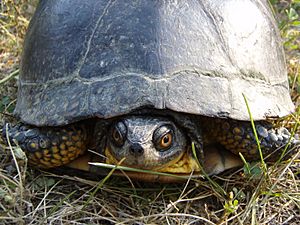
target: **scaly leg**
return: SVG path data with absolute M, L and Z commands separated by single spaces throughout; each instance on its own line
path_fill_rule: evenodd
M 217 119 L 209 119 L 203 122 L 205 131 L 204 134 L 207 133 L 206 139 L 215 140 L 222 145 L 228 150 L 235 154 L 241 153 L 248 160 L 258 160 L 260 157 L 258 148 L 251 124 L 250 122 L 240 121 L 235 120 Z M 255 121 L 256 130 L 262 151 L 264 157 L 270 155 L 269 160 L 275 160 L 279 158 L 285 146 L 287 145 L 291 135 L 286 128 L 273 128 L 272 124 L 268 122 L 264 121 Z M 291 144 L 296 143 L 295 139 L 293 137 Z
M 35 127 L 22 124 L 18 124 L 12 127 L 7 123 L 3 128 L 2 135 L 6 140 L 7 134 L 10 140 L 14 140 L 26 154 L 30 163 L 42 168 L 49 168 L 64 165 L 75 159 L 86 151 L 88 142 L 87 128 L 83 125 L 77 124 L 60 127 Z M 8 129 L 8 133 L 6 133 L 6 125 Z

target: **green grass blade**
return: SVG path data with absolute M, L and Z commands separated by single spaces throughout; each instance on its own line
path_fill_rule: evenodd
M 267 175 L 267 167 L 265 162 L 264 159 L 260 144 L 260 143 L 255 126 L 253 118 L 251 112 L 248 102 L 248 101 L 245 95 L 243 94 L 242 93 L 247 109 L 248 113 L 252 127 L 255 138 L 259 152 L 261 161 L 263 167 L 264 175 Z
M 181 176 L 179 175 L 168 173 L 155 171 L 149 170 L 140 169 L 123 166 L 117 165 L 108 164 L 104 163 L 95 162 L 91 162 L 88 164 L 95 166 L 111 169 L 117 170 L 121 170 L 131 172 L 145 173 L 150 174 L 162 176 L 167 176 L 174 177 L 174 178 L 187 180 L 190 176 L 186 175 Z

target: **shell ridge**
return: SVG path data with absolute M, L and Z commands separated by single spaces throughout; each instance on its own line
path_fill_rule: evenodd
M 212 25 L 215 27 L 215 31 L 216 31 L 218 35 L 217 36 L 221 44 L 219 45 L 221 46 L 223 51 L 229 60 L 229 61 L 233 67 L 237 67 L 236 66 L 233 61 L 229 53 L 230 52 L 228 48 L 225 43 L 226 43 L 225 40 L 224 36 L 218 24 L 215 19 L 216 15 L 209 11 L 211 5 L 207 4 L 205 6 L 203 1 L 199 1 L 199 2 L 201 5 L 202 6 L 201 9 L 205 14 L 209 20 L 210 20 Z
M 105 7 L 102 14 L 100 14 L 98 19 L 87 42 L 86 52 L 84 53 L 83 57 L 79 60 L 77 69 L 75 71 L 76 77 L 79 77 L 79 73 L 81 69 L 82 68 L 90 50 L 92 40 L 100 24 L 103 19 L 103 18 L 107 13 L 109 9 L 115 1 L 116 0 L 110 0 Z

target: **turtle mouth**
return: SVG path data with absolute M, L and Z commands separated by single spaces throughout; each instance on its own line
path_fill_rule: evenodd
M 165 164 L 150 168 L 151 171 L 168 173 L 175 174 L 185 175 L 190 174 L 194 172 L 199 172 L 201 171 L 199 166 L 197 162 L 190 152 L 186 151 L 183 151 L 183 153 L 179 155 L 179 156 Z M 108 164 L 119 165 L 131 167 L 138 169 L 150 169 L 148 168 L 139 168 L 138 166 L 126 165 L 126 158 L 119 160 L 114 157 L 109 148 L 106 148 L 105 152 L 106 160 L 105 162 Z M 141 166 L 141 163 L 136 164 Z

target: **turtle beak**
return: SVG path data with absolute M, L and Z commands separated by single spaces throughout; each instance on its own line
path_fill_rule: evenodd
M 138 143 L 132 143 L 129 148 L 129 153 L 133 156 L 137 158 L 138 157 L 142 156 L 144 153 L 144 148 Z

